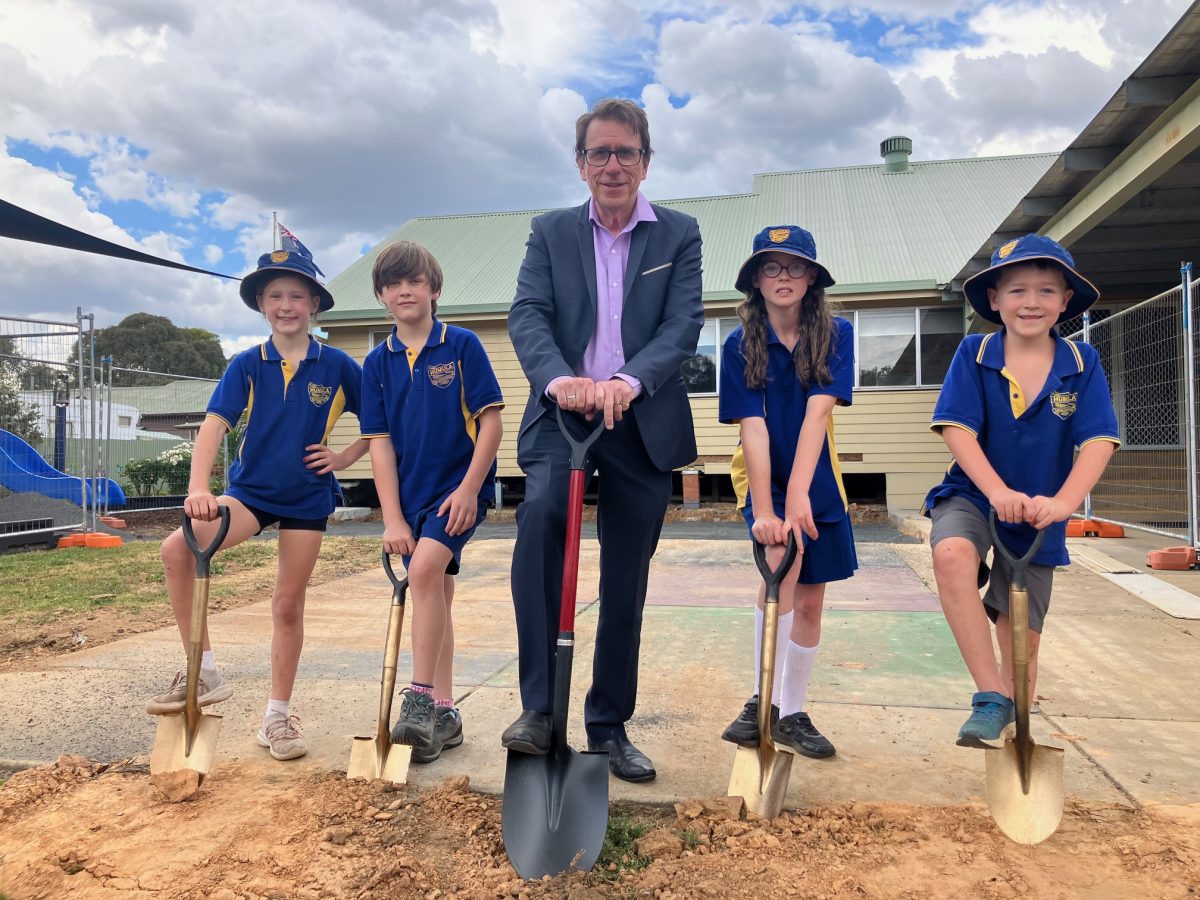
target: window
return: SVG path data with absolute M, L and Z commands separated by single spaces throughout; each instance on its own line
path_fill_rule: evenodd
M 710 395 L 718 393 L 721 350 L 725 341 L 732 332 L 740 326 L 740 321 L 735 317 L 723 317 L 711 319 L 706 319 L 701 331 L 696 354 L 681 365 L 681 375 L 689 394 Z
M 133 425 L 132 416 L 124 415 L 118 415 L 117 420 L 119 427 L 129 427 Z
M 923 387 L 940 385 L 963 335 L 963 311 L 955 306 L 907 309 L 845 311 L 842 316 L 855 325 L 857 370 L 856 387 Z

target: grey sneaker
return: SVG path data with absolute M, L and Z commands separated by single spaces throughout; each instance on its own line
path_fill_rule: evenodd
M 307 752 L 307 747 L 299 728 L 299 719 L 294 716 L 285 716 L 279 713 L 271 713 L 265 720 L 256 737 L 259 746 L 269 749 L 271 756 L 277 760 L 290 760 L 304 756 Z
M 161 715 L 181 713 L 185 707 L 186 689 L 186 671 L 177 671 L 167 692 L 153 697 L 147 704 L 147 712 L 152 715 Z M 197 704 L 202 707 L 224 701 L 232 696 L 232 686 L 217 672 L 208 673 L 202 670 L 197 687 Z
M 434 732 L 434 746 L 428 751 L 414 749 L 411 756 L 411 761 L 415 763 L 430 763 L 440 757 L 441 752 L 458 746 L 463 743 L 462 721 L 460 712 L 456 708 L 450 707 L 438 707 L 436 713 L 436 722 Z
M 432 751 L 435 745 L 434 737 L 436 713 L 434 697 L 430 694 L 414 690 L 410 687 L 402 689 L 401 694 L 404 698 L 401 708 L 400 717 L 391 733 L 390 739 L 392 743 L 411 745 L 415 750 Z

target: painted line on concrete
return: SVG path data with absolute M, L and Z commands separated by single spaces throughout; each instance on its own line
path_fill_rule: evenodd
M 1142 573 L 1099 573 L 1102 577 L 1152 605 L 1168 615 L 1177 619 L 1200 620 L 1200 598 L 1194 594 L 1163 581 L 1154 576 Z
M 1083 748 L 1080 741 L 1066 741 L 1086 760 L 1137 810 L 1142 811 L 1144 807 L 1133 794 L 1094 757 Z M 1060 734 L 1065 733 L 1065 728 L 1043 711 L 1038 714 Z

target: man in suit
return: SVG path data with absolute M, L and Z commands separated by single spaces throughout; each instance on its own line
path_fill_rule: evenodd
M 518 530 L 511 577 L 518 630 L 522 715 L 503 733 L 502 744 L 511 750 L 544 755 L 550 744 L 555 649 L 562 582 L 569 461 L 569 450 L 556 421 L 555 404 L 574 416 L 564 417 L 583 436 L 595 416 L 603 416 L 607 432 L 591 447 L 589 476 L 598 472 L 598 533 L 600 541 L 600 604 L 592 682 L 584 708 L 589 749 L 608 751 L 611 771 L 625 780 L 639 782 L 655 778 L 653 763 L 631 743 L 624 728 L 635 707 L 642 616 L 651 557 L 655 551 L 670 494 L 672 470 L 695 460 L 696 446 L 690 408 L 679 365 L 695 353 L 703 319 L 701 292 L 701 238 L 695 218 L 649 203 L 639 190 L 652 154 L 645 111 L 626 100 L 600 100 L 576 122 L 575 158 L 582 180 L 588 183 L 592 198 L 581 206 L 535 217 L 509 318 L 510 337 L 532 389 L 518 437 L 518 461 L 526 476 L 525 498 L 517 512 Z

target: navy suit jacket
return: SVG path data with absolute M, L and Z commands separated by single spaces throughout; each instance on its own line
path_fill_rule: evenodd
M 701 272 L 701 239 L 696 219 L 680 212 L 654 205 L 657 222 L 640 222 L 633 228 L 624 280 L 622 335 L 625 364 L 619 371 L 641 380 L 642 392 L 625 415 L 633 414 L 649 457 L 659 470 L 668 471 L 693 462 L 697 453 L 692 416 L 679 365 L 695 354 L 703 319 Z M 514 347 L 532 390 L 521 424 L 521 435 L 554 405 L 544 394 L 550 381 L 559 376 L 573 376 L 595 331 L 597 296 L 594 238 L 588 202 L 579 207 L 548 212 L 534 218 L 507 325 Z

